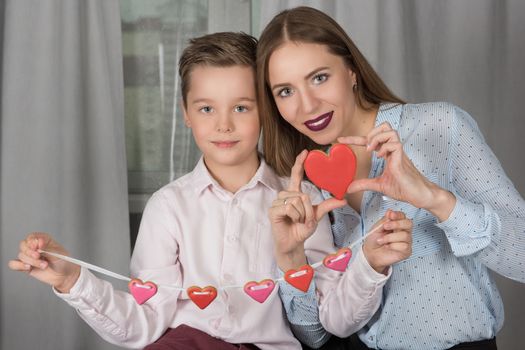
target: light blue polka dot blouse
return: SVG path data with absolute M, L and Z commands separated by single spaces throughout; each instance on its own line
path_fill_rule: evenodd
M 502 300 L 488 269 L 515 280 L 525 282 L 525 202 L 505 174 L 499 162 L 485 141 L 475 122 L 465 111 L 449 103 L 403 104 L 384 104 L 380 108 L 375 125 L 387 122 L 399 133 L 405 152 L 422 174 L 456 196 L 457 203 L 448 220 L 440 223 L 430 212 L 396 201 L 375 192 L 364 192 L 360 215 L 349 206 L 334 211 L 332 228 L 335 242 L 339 247 L 346 246 L 366 233 L 376 221 L 383 217 L 387 209 L 400 210 L 413 220 L 413 253 L 410 258 L 393 266 L 393 274 L 384 288 L 382 306 L 358 335 L 369 348 L 384 349 L 446 349 L 459 343 L 491 338 L 501 329 L 504 317 Z M 294 333 L 306 344 L 317 347 L 328 339 L 319 322 L 313 287 L 308 293 L 300 293 L 285 284 L 280 284 L 280 293 Z M 373 156 L 370 177 L 378 177 L 384 169 L 384 160 Z

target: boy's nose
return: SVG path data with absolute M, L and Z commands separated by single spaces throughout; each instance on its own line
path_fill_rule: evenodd
M 234 126 L 231 117 L 228 115 L 223 115 L 219 117 L 216 127 L 218 132 L 232 132 L 234 128 Z

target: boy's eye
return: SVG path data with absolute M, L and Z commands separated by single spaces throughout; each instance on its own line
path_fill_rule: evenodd
M 314 76 L 313 79 L 314 84 L 319 84 L 327 80 L 328 78 L 328 74 L 324 73 L 319 73 Z
M 213 109 L 211 109 L 213 108 L 209 106 L 206 106 L 202 107 L 198 110 L 204 113 L 211 113 Z
M 241 105 L 237 105 L 239 106 L 235 106 L 234 110 L 235 112 L 244 113 L 249 111 L 247 110 L 249 110 L 247 106 Z
M 280 97 L 287 97 L 291 95 L 293 90 L 287 87 L 280 90 L 279 90 L 277 95 Z

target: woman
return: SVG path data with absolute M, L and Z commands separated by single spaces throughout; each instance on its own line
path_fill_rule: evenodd
M 495 284 L 487 269 L 521 282 L 525 282 L 525 204 L 483 138 L 474 120 L 462 109 L 447 103 L 406 104 L 389 90 L 340 26 L 328 16 L 313 8 L 299 7 L 281 12 L 267 25 L 260 38 L 257 55 L 259 98 L 263 130 L 263 146 L 266 160 L 281 176 L 288 176 L 296 156 L 304 149 L 325 148 L 336 142 L 349 144 L 357 156 L 357 174 L 347 191 L 348 206 L 333 211 L 332 229 L 336 244 L 342 247 L 358 239 L 389 209 L 404 211 L 413 221 L 413 252 L 410 258 L 395 265 L 392 277 L 385 286 L 382 305 L 369 323 L 358 332 L 361 348 L 402 349 L 441 349 L 474 346 L 478 349 L 496 349 L 495 336 L 503 325 L 503 305 Z M 317 347 L 327 338 L 312 316 L 312 296 L 281 288 L 281 293 L 291 323 L 304 329 L 297 334 L 306 344 Z

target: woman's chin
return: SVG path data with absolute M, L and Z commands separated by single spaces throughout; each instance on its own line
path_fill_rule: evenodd
M 337 143 L 337 136 L 330 135 L 329 133 L 325 133 L 321 134 L 317 135 L 308 135 L 308 136 L 311 140 L 319 145 L 325 146 L 329 146 L 334 144 Z

